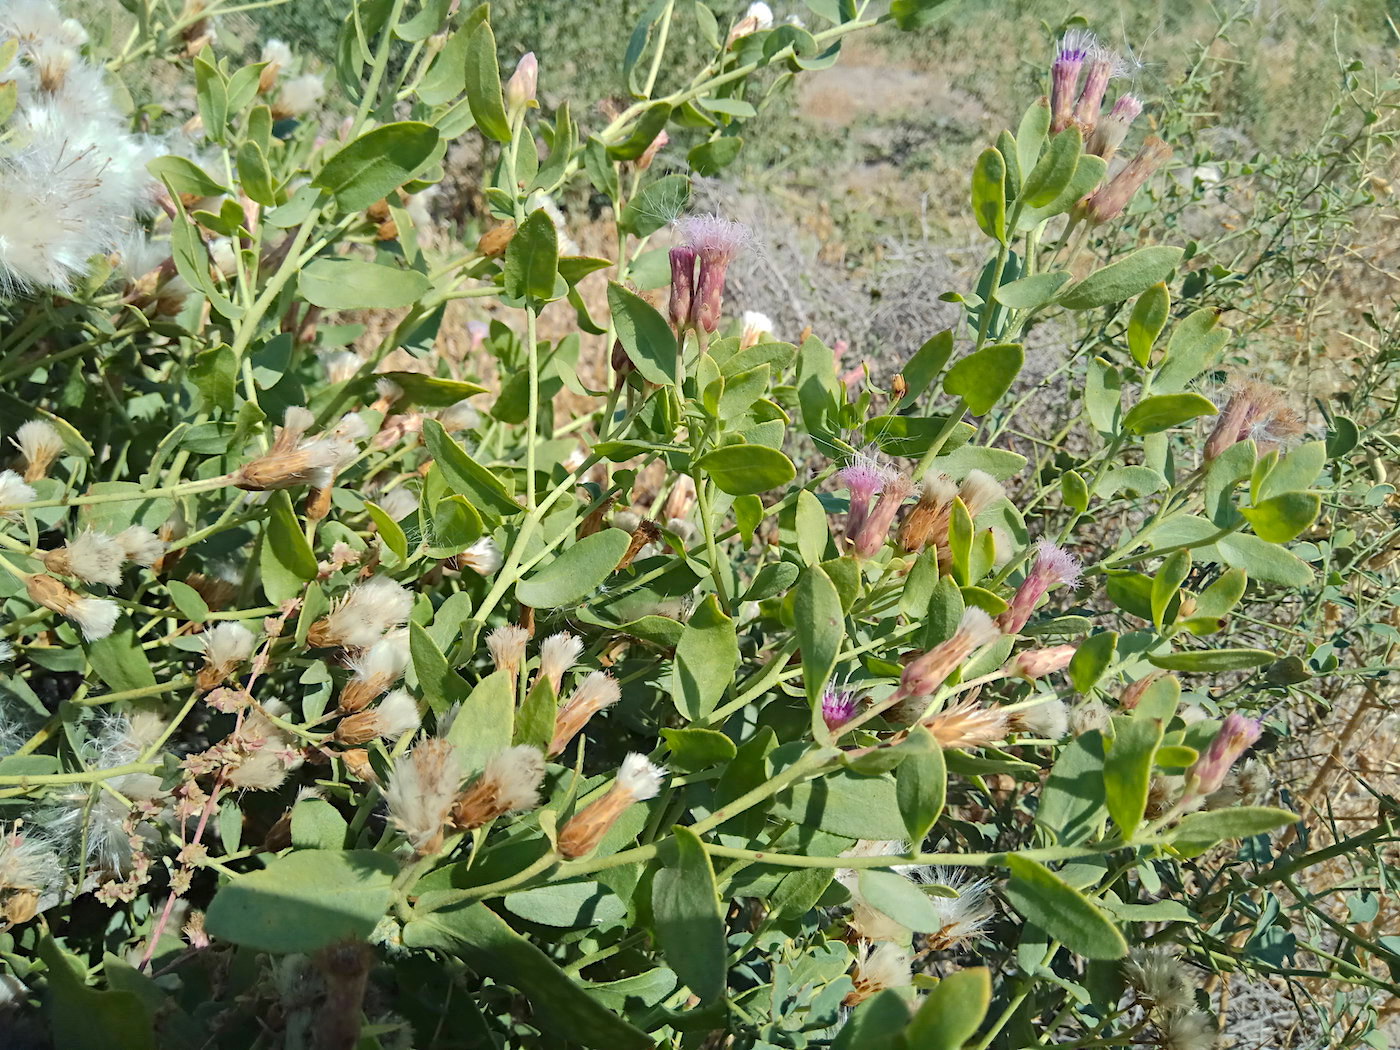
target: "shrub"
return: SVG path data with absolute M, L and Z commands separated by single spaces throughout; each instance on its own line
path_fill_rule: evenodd
M 774 22 L 762 3 L 725 25 L 702 3 L 686 11 L 706 50 L 684 60 L 667 51 L 676 4 L 651 6 L 628 45 L 623 70 L 634 100 L 603 118 L 539 105 L 550 62 L 527 53 L 503 74 L 487 8 L 357 0 L 334 45 L 333 84 L 276 42 L 241 69 L 219 55 L 205 8 L 164 20 L 148 7 L 120 55 L 161 54 L 192 75 L 198 113 L 181 129 L 159 104 L 126 116 L 75 25 L 36 1 L 5 14 L 3 307 L 0 389 L 19 458 L 0 478 L 7 676 L 0 728 L 0 959 L 13 1003 L 45 1002 L 54 1045 L 959 1047 L 1209 1045 L 1208 970 L 1286 970 L 1240 942 L 1275 935 L 1266 894 L 1346 848 L 1388 842 L 1385 823 L 1337 846 L 1283 845 L 1300 827 L 1257 760 L 1284 732 L 1270 711 L 1307 678 L 1308 637 L 1263 642 L 1245 609 L 1307 594 L 1322 556 L 1302 545 L 1357 434 L 1308 434 L 1289 395 L 1244 374 L 1208 398 L 1230 339 L 1186 248 L 1127 209 L 1172 151 L 1156 136 L 1127 147 L 1144 99 L 1104 96 L 1118 58 L 1081 32 L 1062 39 L 1041 98 L 970 163 L 968 201 L 990 256 L 956 327 L 928 334 L 886 390 L 847 374 L 819 338 L 778 341 L 764 319 L 725 310 L 725 273 L 750 236 L 727 217 L 687 213 L 691 178 L 729 165 L 764 83 L 836 62 L 843 39 L 876 23 L 925 32 L 939 5 L 898 0 L 878 19 L 843 2 L 811 3 L 814 27 Z M 1047 462 L 1012 450 L 1026 335 L 1048 318 L 1083 320 L 1092 357 Z M 489 227 L 474 247 L 445 243 L 424 208 L 454 142 L 485 145 Z M 586 183 L 614 220 L 608 256 L 580 253 L 554 201 Z M 1389 988 L 1361 964 L 1337 959 L 1334 975 Z M 596 369 L 580 357 L 584 334 L 612 349 Z M 460 337 L 459 307 L 490 303 Z M 1101 230 L 1139 231 L 1114 251 Z

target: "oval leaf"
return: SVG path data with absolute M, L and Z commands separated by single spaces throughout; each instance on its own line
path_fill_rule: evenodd
M 1060 305 L 1070 310 L 1083 310 L 1122 302 L 1140 294 L 1172 273 L 1184 255 L 1183 249 L 1172 246 L 1148 246 L 1132 252 L 1122 259 L 1093 273 L 1067 291 L 1060 299 Z
M 723 446 L 708 453 L 694 465 L 708 476 L 722 491 L 732 495 L 757 494 L 789 483 L 796 477 L 796 469 L 788 458 L 778 450 L 761 445 L 740 444 Z
M 439 129 L 425 123 L 405 121 L 385 125 L 368 132 L 345 146 L 329 159 L 312 181 L 312 185 L 332 193 L 342 210 L 352 212 L 367 208 L 410 180 L 432 157 L 439 141 Z
M 1011 875 L 1005 895 L 1016 911 L 1074 952 L 1087 958 L 1108 960 L 1121 958 L 1127 954 L 1128 947 L 1123 935 L 1099 907 L 1050 870 L 1034 860 L 1013 854 L 1005 859 Z
M 652 890 L 652 910 L 658 941 L 667 963 L 704 1004 L 723 998 L 726 985 L 727 954 L 724 922 L 718 898 L 714 873 L 702 842 L 688 827 L 676 826 L 674 830 L 675 857 L 655 874 Z
M 555 608 L 578 604 L 593 594 L 614 570 L 630 544 L 630 535 L 618 529 L 607 529 L 578 541 L 528 579 L 517 584 L 516 597 L 522 604 L 535 608 Z

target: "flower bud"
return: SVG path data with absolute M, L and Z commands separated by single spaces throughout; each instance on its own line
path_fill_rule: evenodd
M 678 333 L 690 326 L 690 318 L 693 304 L 696 266 L 699 255 L 695 248 L 688 245 L 681 245 L 671 249 L 669 253 L 671 280 L 668 308 L 670 322 Z
M 1193 794 L 1208 795 L 1219 789 L 1236 760 L 1257 740 L 1261 732 L 1260 722 L 1232 712 L 1224 721 L 1218 734 L 1191 769 L 1190 777 L 1194 784 Z
M 538 78 L 538 62 L 534 52 L 527 52 L 519 61 L 506 86 L 505 97 L 508 109 L 513 113 L 533 103 L 536 98 Z
M 905 667 L 898 692 L 904 696 L 930 696 L 975 650 L 999 638 L 1000 632 L 988 614 L 981 609 L 974 606 L 965 610 L 959 625 L 952 636 L 913 660 Z
M 1073 110 L 1082 65 L 1096 43 L 1092 34 L 1078 30 L 1073 30 L 1064 36 L 1058 53 L 1052 65 L 1051 132 L 1057 133 L 1067 128 L 1073 119 Z
M 1132 198 L 1151 176 L 1169 160 L 1174 151 L 1159 138 L 1149 137 L 1135 157 L 1105 185 L 1092 194 L 1082 206 L 1084 216 L 1091 224 L 1098 225 L 1118 217 Z
M 1014 658 L 1010 670 L 1012 675 L 1029 680 L 1033 680 L 1063 669 L 1068 666 L 1074 655 L 1077 647 L 1067 644 L 1044 648 L 1023 651 Z
M 565 824 L 558 837 L 558 851 L 566 859 L 575 859 L 591 853 L 626 810 L 635 802 L 653 798 L 659 791 L 666 770 L 652 764 L 642 754 L 630 753 L 625 758 L 612 788 L 602 797 L 591 803 Z

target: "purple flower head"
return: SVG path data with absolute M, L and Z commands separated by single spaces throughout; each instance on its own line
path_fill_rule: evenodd
M 724 285 L 728 266 L 750 240 L 748 227 L 715 215 L 687 217 L 678 223 L 678 229 L 685 244 L 698 253 L 700 262 L 699 276 L 690 314 L 691 325 L 710 333 L 717 329 L 721 316 Z
M 883 548 L 895 519 L 906 498 L 911 494 L 914 488 L 913 482 L 906 475 L 894 474 L 886 479 L 875 507 L 868 514 L 856 532 L 850 533 L 857 556 L 863 558 L 872 557 Z
M 850 509 L 846 526 L 846 535 L 853 537 L 866 520 L 872 498 L 881 492 L 893 472 L 878 462 L 874 455 L 865 453 L 855 453 L 837 475 L 850 492 Z
M 1081 575 L 1081 566 L 1076 558 L 1057 544 L 1043 539 L 1038 545 L 1035 561 L 1016 592 L 1008 608 L 1000 616 L 998 621 L 1003 631 L 1009 634 L 1018 633 L 1028 621 L 1035 607 L 1050 587 L 1059 582 L 1074 587 Z
M 853 717 L 858 705 L 858 697 L 854 691 L 838 689 L 828 684 L 823 694 L 822 705 L 822 717 L 829 731 L 836 731 Z
M 678 332 L 690 326 L 693 303 L 696 265 L 698 257 L 696 249 L 687 244 L 671 248 L 669 255 L 671 278 L 669 305 L 669 319 Z
M 1131 94 L 1124 94 L 1117 99 L 1109 116 L 1100 123 L 1089 137 L 1086 147 L 1086 152 L 1107 160 L 1112 158 L 1124 140 L 1131 124 L 1141 112 L 1143 107 L 1141 101 Z
M 1109 81 L 1125 72 L 1126 66 L 1122 58 L 1116 51 L 1095 44 L 1087 58 L 1088 68 L 1083 89 L 1078 99 L 1074 117 L 1084 136 L 1088 138 L 1097 125 L 1103 101 Z
M 1081 30 L 1072 30 L 1063 37 L 1058 54 L 1052 65 L 1052 83 L 1051 104 L 1052 114 L 1051 131 L 1057 133 L 1069 125 L 1073 118 L 1072 111 L 1078 88 L 1079 75 L 1085 59 L 1097 45 L 1092 34 Z
M 1195 783 L 1194 792 L 1199 795 L 1208 795 L 1219 789 L 1233 764 L 1261 736 L 1260 722 L 1232 712 L 1224 721 L 1218 734 L 1193 767 L 1191 773 Z

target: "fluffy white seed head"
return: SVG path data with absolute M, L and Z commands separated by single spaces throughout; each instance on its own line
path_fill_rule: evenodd
M 394 521 L 401 521 L 417 510 L 419 505 L 419 499 L 416 493 L 405 487 L 399 487 L 380 494 L 375 501 Z
M 378 706 L 379 726 L 379 734 L 387 739 L 394 740 L 409 732 L 416 730 L 421 723 L 421 716 L 417 702 L 406 689 L 396 689 L 384 697 Z
M 325 87 L 322 78 L 313 74 L 305 74 L 283 82 L 278 98 L 279 110 L 291 116 L 303 116 L 318 106 L 325 94 Z
M 965 871 L 945 868 L 930 868 L 921 876 L 925 881 L 950 887 L 958 893 L 956 897 L 929 896 L 929 900 L 943 925 L 936 931 L 930 931 L 930 946 L 939 949 L 961 948 L 984 931 L 994 914 L 988 897 L 992 884 L 990 879 L 971 879 Z
M 115 602 L 105 599 L 82 597 L 73 603 L 67 614 L 74 622 L 88 641 L 96 641 L 109 636 L 112 632 L 119 614 L 119 609 Z
M 501 550 L 493 538 L 484 535 L 457 557 L 459 564 L 472 570 L 483 576 L 489 576 L 498 572 L 503 564 L 504 558 Z
M 402 677 L 407 667 L 410 655 L 406 631 L 393 631 L 349 661 L 349 665 L 357 679 L 368 682 L 374 682 L 382 688 Z
M 90 529 L 84 529 L 71 539 L 66 546 L 68 569 L 73 575 L 87 583 L 100 583 L 114 587 L 120 585 L 125 551 L 115 537 Z
M 361 359 L 352 351 L 340 350 L 324 354 L 322 360 L 326 369 L 328 382 L 333 385 L 348 381 L 356 375 L 362 363 Z
M 643 755 L 634 752 L 625 756 L 616 780 L 616 789 L 628 795 L 634 801 L 641 801 L 655 797 L 666 774 L 665 768 L 654 765 Z
M 913 957 L 909 949 L 891 942 L 872 943 L 863 940 L 859 945 L 851 978 L 855 989 L 847 998 L 846 1005 L 854 1005 L 887 989 L 909 986 L 912 982 Z
M 61 453 L 64 447 L 62 437 L 56 428 L 46 420 L 36 419 L 22 424 L 16 431 L 13 441 L 23 457 L 31 477 L 43 476 L 49 466 Z
M 1176 951 L 1170 947 L 1150 946 L 1133 947 L 1123 965 L 1123 975 L 1128 984 L 1143 998 L 1166 1011 L 1190 1009 L 1194 1004 L 1194 987 Z
M 0 663 L 6 663 L 13 659 L 15 651 L 13 645 L 9 642 L 4 640 L 0 640 Z M 6 753 L 3 748 L 0 748 L 0 757 Z M 3 736 L 3 732 L 0 732 L 0 736 Z
M 231 667 L 237 665 L 251 658 L 255 645 L 255 637 L 251 631 L 240 623 L 232 622 L 222 622 L 204 633 L 201 638 L 206 659 L 209 664 L 218 667 Z
M 434 844 L 447 822 L 464 773 L 459 755 L 453 745 L 442 739 L 430 738 L 419 743 L 411 752 L 396 759 L 384 794 L 392 821 L 405 835 L 416 850 L 425 850 Z
M 540 674 L 551 683 L 557 695 L 564 674 L 573 667 L 578 660 L 584 648 L 583 641 L 563 631 L 546 637 L 540 648 Z
M 389 577 L 377 576 L 361 584 L 352 587 L 327 618 L 327 631 L 331 640 L 348 648 L 366 649 L 378 642 L 388 630 L 404 626 L 412 609 L 413 594 Z
M 1001 631 L 993 619 L 982 608 L 970 606 L 965 609 L 957 630 L 957 635 L 969 647 L 969 651 L 974 650 L 997 640 L 1001 635 Z
M 480 417 L 478 410 L 467 400 L 461 400 L 442 410 L 439 416 L 439 420 L 445 429 L 451 432 L 473 428 L 478 424 Z
M 570 699 L 569 704 L 588 708 L 595 712 L 618 702 L 621 696 L 620 686 L 614 678 L 602 671 L 593 671 L 583 678 Z
M 136 564 L 149 567 L 153 565 L 163 557 L 166 551 L 166 545 L 157 534 L 146 528 L 134 525 L 128 527 L 115 537 L 116 541 L 120 546 L 126 559 Z
M 493 784 L 502 814 L 532 810 L 539 805 L 541 784 L 545 768 L 545 756 L 536 748 L 525 744 L 505 749 L 488 761 L 482 777 Z
M 989 474 L 980 470 L 973 470 L 968 474 L 959 487 L 959 495 L 973 518 L 996 502 L 1005 498 L 1005 489 Z
M 11 890 L 29 891 L 41 895 L 59 886 L 63 879 L 63 870 L 58 857 L 49 843 L 36 829 L 18 823 L 11 825 L 0 825 L 0 892 Z
M 1054 699 L 1015 712 L 1014 721 L 1016 726 L 1035 736 L 1051 740 L 1060 740 L 1069 732 L 1069 714 L 1067 705 L 1062 700 Z
M 12 470 L 0 471 L 0 516 L 15 517 L 22 506 L 37 499 L 37 492 L 22 480 L 19 474 Z
M 494 664 L 498 670 L 504 670 L 513 675 L 517 672 L 523 659 L 529 635 L 525 629 L 516 625 L 505 625 L 495 629 L 486 636 L 486 643 Z
M 267 63 L 275 63 L 283 69 L 289 68 L 293 60 L 293 56 L 290 46 L 280 39 L 270 38 L 263 46 L 261 54 L 261 61 Z

